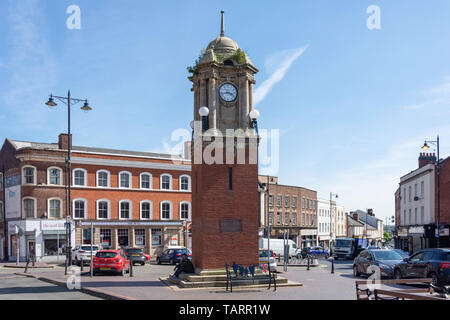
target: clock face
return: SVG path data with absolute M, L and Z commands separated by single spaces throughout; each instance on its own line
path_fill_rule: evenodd
M 237 88 L 233 85 L 229 83 L 226 83 L 222 85 L 219 90 L 220 98 L 226 102 L 231 102 L 235 100 L 236 100 L 237 94 L 238 93 Z

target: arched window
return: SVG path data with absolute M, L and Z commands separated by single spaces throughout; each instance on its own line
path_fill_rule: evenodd
M 126 171 L 123 171 L 119 173 L 119 188 L 131 188 L 131 178 L 132 176 L 130 172 Z
M 62 203 L 61 199 L 57 198 L 52 198 L 48 199 L 48 217 L 51 218 L 57 219 L 61 218 L 61 211 Z
M 84 169 L 78 168 L 73 170 L 73 185 L 76 186 L 87 186 L 87 171 Z
M 132 219 L 132 204 L 130 200 L 122 200 L 120 201 L 119 202 L 119 219 L 127 220 Z
M 149 220 L 153 218 L 152 215 L 152 202 L 147 200 L 144 200 L 140 202 L 140 219 L 147 220 L 147 219 Z
M 226 59 L 228 60 L 225 60 L 223 64 L 226 66 L 233 66 L 234 65 L 232 60 Z
M 181 190 L 189 191 L 190 189 L 190 176 L 186 175 L 183 175 L 179 177 L 180 189 Z
M 101 200 L 97 200 L 97 219 L 110 219 L 110 201 L 106 199 L 99 199 Z
M 149 173 L 145 172 L 140 174 L 140 188 L 143 189 L 152 189 L 152 175 Z
M 106 188 L 110 187 L 110 172 L 106 170 L 98 170 L 96 174 L 97 187 L 102 187 Z
M 84 199 L 80 199 L 82 198 L 78 199 L 74 199 L 73 202 L 73 219 L 86 219 L 87 217 L 87 201 Z
M 162 174 L 160 177 L 160 189 L 167 190 L 171 190 L 172 188 L 172 176 L 169 174 Z
M 31 197 L 25 197 L 27 198 L 23 198 L 23 217 L 26 218 L 36 218 L 36 199 Z
M 62 169 L 61 169 L 57 167 L 49 167 L 47 171 L 48 182 L 46 182 L 50 185 L 62 185 Z
M 169 201 L 162 201 L 160 205 L 160 214 L 161 220 L 171 220 L 172 218 L 172 203 Z
M 191 205 L 190 203 L 186 201 L 187 202 L 181 202 L 180 205 L 180 220 L 191 220 Z
M 33 166 L 24 166 L 22 169 L 22 178 L 23 184 L 36 184 L 36 168 Z

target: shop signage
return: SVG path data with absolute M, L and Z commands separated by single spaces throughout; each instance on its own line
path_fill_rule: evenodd
M 178 241 L 177 237 L 172 237 L 171 242 L 172 245 L 178 245 Z
M 410 228 L 409 226 L 408 234 L 419 234 L 423 235 L 424 234 L 424 230 L 423 226 L 411 226 Z
M 51 221 L 41 220 L 41 230 L 64 230 L 65 228 L 65 221 L 63 220 Z

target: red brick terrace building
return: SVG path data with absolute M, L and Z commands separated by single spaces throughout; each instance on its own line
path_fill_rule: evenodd
M 71 205 L 72 217 L 76 222 L 76 228 L 72 235 L 72 244 L 90 244 L 90 225 L 94 223 L 94 244 L 100 244 L 105 248 L 114 248 L 130 246 L 142 247 L 153 256 L 157 250 L 168 244 L 185 245 L 185 232 L 183 221 L 191 221 L 191 164 L 189 160 L 167 154 L 141 152 L 73 146 L 71 156 Z M 5 224 L 0 232 L 0 238 L 9 260 L 14 260 L 17 246 L 16 239 L 12 234 L 15 225 L 21 226 L 26 233 L 20 239 L 20 259 L 25 259 L 29 247 L 35 247 L 37 258 L 47 260 L 62 254 L 66 239 L 64 226 L 66 209 L 66 176 L 65 163 L 69 137 L 65 134 L 60 134 L 58 143 L 44 143 L 26 142 L 6 139 L 0 152 L 0 176 L 2 191 L 0 198 L 0 205 L 5 208 L 4 213 L 0 210 L 1 221 Z

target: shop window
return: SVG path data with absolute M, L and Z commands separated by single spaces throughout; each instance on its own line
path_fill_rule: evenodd
M 162 243 L 162 229 L 158 228 L 153 228 L 151 229 L 152 237 L 152 246 L 160 246 Z
M 63 230 L 59 233 L 55 234 L 45 234 L 45 232 L 43 236 L 44 256 L 49 256 L 62 255 L 66 254 L 64 249 L 66 246 L 66 235 Z
M 136 246 L 145 246 L 145 229 L 135 229 L 135 242 Z
M 93 242 L 92 244 L 95 244 L 95 228 L 93 228 L 93 235 L 91 229 L 92 228 L 84 228 L 86 229 L 82 229 L 83 231 L 83 235 L 82 233 L 83 239 L 83 244 L 91 244 L 91 238 L 92 240 L 93 238 Z
M 128 229 L 118 229 L 118 243 L 120 247 L 125 247 L 129 246 Z
M 100 239 L 101 245 L 103 249 L 109 249 L 113 246 L 111 244 L 112 242 L 112 234 L 111 229 L 100 229 Z

